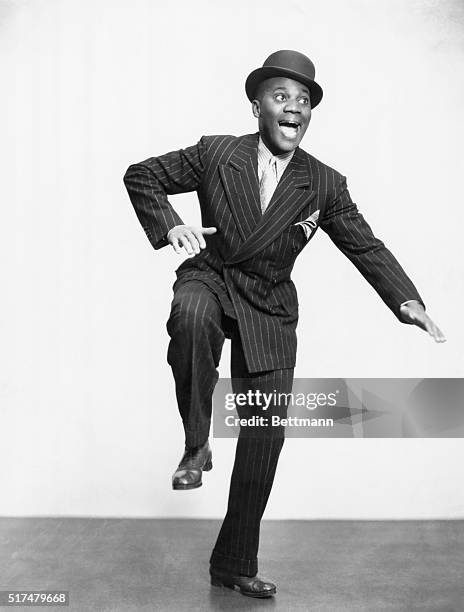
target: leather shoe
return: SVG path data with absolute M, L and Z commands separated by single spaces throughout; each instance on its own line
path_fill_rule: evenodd
M 177 469 L 172 478 L 172 486 L 174 490 L 185 490 L 197 488 L 202 486 L 202 472 L 212 470 L 212 455 L 208 439 L 203 446 L 192 448 L 186 448 L 183 456 L 179 464 Z
M 233 589 L 238 588 L 241 594 L 251 597 L 260 598 L 265 598 L 273 596 L 276 592 L 276 585 L 257 576 L 251 577 L 231 574 L 225 571 L 212 568 L 210 568 L 211 584 L 214 586 L 222 586 Z

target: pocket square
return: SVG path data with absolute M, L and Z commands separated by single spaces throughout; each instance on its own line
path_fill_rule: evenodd
M 308 218 L 295 224 L 301 226 L 305 233 L 307 239 L 309 239 L 311 232 L 317 227 L 317 223 L 319 216 L 319 210 L 314 211 Z

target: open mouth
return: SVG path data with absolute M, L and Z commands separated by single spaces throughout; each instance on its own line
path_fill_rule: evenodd
M 282 120 L 278 122 L 278 123 L 282 133 L 289 138 L 295 138 L 299 131 L 301 126 L 299 122 L 290 120 Z

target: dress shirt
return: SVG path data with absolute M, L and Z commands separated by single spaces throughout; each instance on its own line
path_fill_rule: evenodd
M 276 166 L 277 182 L 279 181 L 288 165 L 293 157 L 294 151 L 275 156 L 271 153 L 262 140 L 260 135 L 258 145 L 258 179 L 260 183 L 265 168 L 270 162 L 271 158 L 276 159 Z

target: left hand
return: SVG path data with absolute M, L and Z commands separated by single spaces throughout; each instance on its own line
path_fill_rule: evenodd
M 444 335 L 438 327 L 427 314 L 423 306 L 417 301 L 412 301 L 404 304 L 400 307 L 400 312 L 404 321 L 416 325 L 426 331 L 431 336 L 432 336 L 437 343 L 441 343 L 447 341 Z

